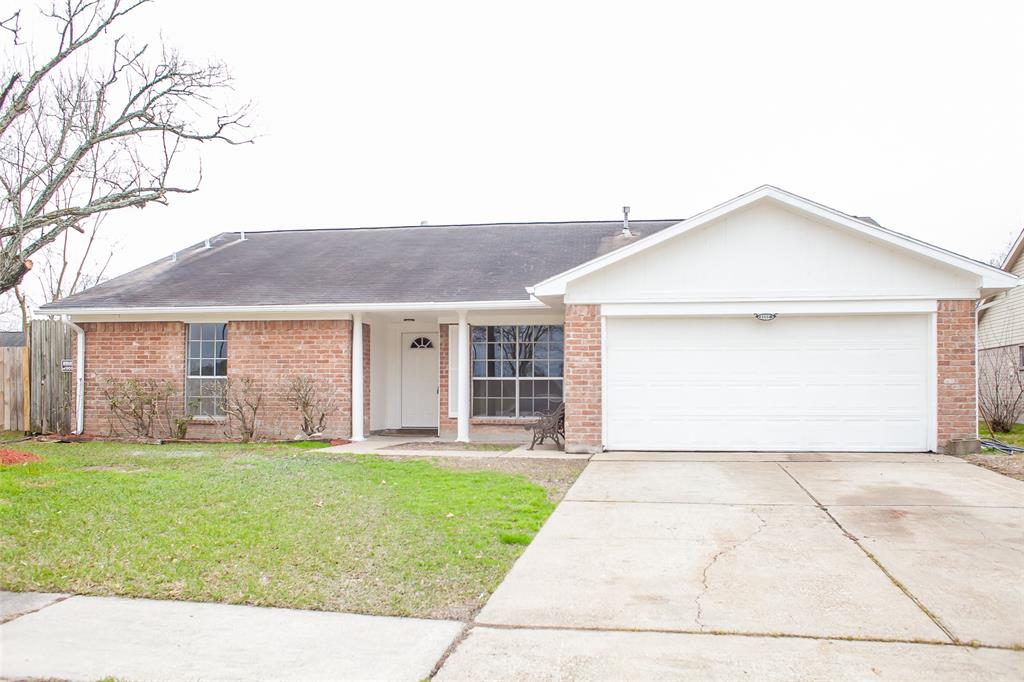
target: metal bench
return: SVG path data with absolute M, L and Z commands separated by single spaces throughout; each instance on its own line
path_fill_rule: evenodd
M 560 403 L 551 413 L 539 413 L 537 421 L 526 426 L 526 430 L 532 430 L 533 434 L 532 440 L 529 450 L 533 450 L 537 444 L 543 444 L 546 439 L 551 439 L 559 449 L 564 449 L 564 420 L 565 410 L 564 403 Z

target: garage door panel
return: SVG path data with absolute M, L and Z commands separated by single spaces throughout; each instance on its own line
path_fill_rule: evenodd
M 702 318 L 608 319 L 606 330 L 606 431 L 608 447 L 617 449 L 758 450 L 923 450 L 928 446 L 928 316 L 901 316 L 791 317 L 765 323 L 747 318 Z

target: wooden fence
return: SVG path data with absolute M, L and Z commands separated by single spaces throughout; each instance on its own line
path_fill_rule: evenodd
M 30 327 L 31 390 L 29 430 L 35 433 L 67 433 L 71 432 L 72 396 L 72 375 L 70 363 L 73 357 L 74 332 L 61 322 L 53 320 L 33 320 Z
M 28 411 L 28 403 L 24 397 L 29 394 L 29 356 L 27 347 L 1 347 L 0 352 L 0 431 L 24 431 L 29 420 Z

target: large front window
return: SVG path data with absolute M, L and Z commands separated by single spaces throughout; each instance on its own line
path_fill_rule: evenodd
M 472 328 L 472 411 L 474 416 L 501 417 L 526 417 L 553 410 L 562 402 L 563 384 L 563 326 L 529 325 L 525 326 L 481 326 Z
M 223 323 L 188 324 L 187 360 L 185 392 L 186 406 L 189 413 L 198 416 L 220 416 L 224 414 L 221 401 L 227 376 L 227 324 Z

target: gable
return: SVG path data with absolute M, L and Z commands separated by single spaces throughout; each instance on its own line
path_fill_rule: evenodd
M 754 299 L 767 300 L 882 297 L 977 298 L 982 284 L 980 276 L 806 213 L 769 198 L 762 198 L 636 253 L 566 283 L 565 302 L 572 303 Z

